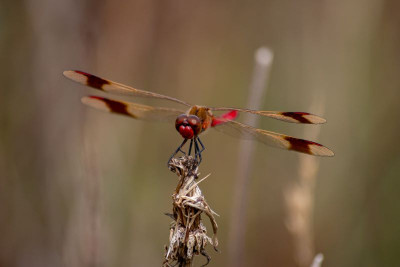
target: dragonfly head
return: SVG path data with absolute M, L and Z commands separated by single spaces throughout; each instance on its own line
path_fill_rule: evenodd
M 175 124 L 176 130 L 180 133 L 183 138 L 187 139 L 191 139 L 199 134 L 201 130 L 201 126 L 202 124 L 199 118 L 195 115 L 190 115 L 182 114 L 177 117 Z

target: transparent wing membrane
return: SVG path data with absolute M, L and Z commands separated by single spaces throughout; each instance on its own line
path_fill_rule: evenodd
M 141 97 L 146 97 L 162 99 L 168 100 L 188 106 L 192 106 L 191 105 L 181 100 L 172 97 L 159 94 L 143 90 L 137 89 L 123 84 L 117 83 L 100 77 L 80 71 L 69 70 L 71 71 L 64 71 L 63 74 L 66 77 L 74 81 L 102 91 L 111 93 L 116 94 L 132 96 Z
M 82 103 L 96 109 L 108 112 L 113 113 L 124 115 L 137 119 L 142 120 L 163 121 L 167 121 L 174 122 L 177 116 L 185 112 L 184 111 L 176 109 L 169 108 L 155 107 L 130 102 L 126 102 L 112 99 L 95 96 L 82 97 Z
M 250 140 L 255 140 L 265 144 L 269 146 L 283 149 L 287 150 L 291 150 L 307 154 L 318 156 L 333 156 L 334 154 L 331 150 L 324 146 L 320 144 L 310 141 L 296 138 L 282 134 L 255 128 L 235 121 L 228 121 L 221 124 L 216 125 L 214 129 L 234 137 Z
M 324 123 L 327 121 L 325 119 L 313 114 L 302 112 L 292 112 L 270 111 L 260 111 L 247 109 L 229 108 L 221 107 L 218 107 L 214 108 L 209 108 L 213 111 L 235 111 L 249 113 L 253 114 L 272 118 L 287 122 L 297 123 L 314 124 L 319 124 Z

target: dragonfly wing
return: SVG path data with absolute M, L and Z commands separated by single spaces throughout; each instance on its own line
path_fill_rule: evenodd
M 178 115 L 185 113 L 184 111 L 170 108 L 156 107 L 148 106 L 146 105 L 110 99 L 96 96 L 88 96 L 82 98 L 82 103 L 83 103 L 93 108 L 104 111 L 128 116 L 137 119 L 141 120 L 162 121 L 175 121 Z
M 296 123 L 313 124 L 319 124 L 324 123 L 327 121 L 325 119 L 313 114 L 302 112 L 292 112 L 270 111 L 262 111 L 246 109 L 230 108 L 221 107 L 219 108 L 210 108 L 210 110 L 215 111 L 235 111 L 249 113 L 272 118 L 288 122 Z
M 138 89 L 122 84 L 98 77 L 97 76 L 80 71 L 72 70 L 64 71 L 63 74 L 66 77 L 74 81 L 91 87 L 99 90 L 111 93 L 123 95 L 142 97 L 149 97 L 154 98 L 163 99 L 179 103 L 187 106 L 191 106 L 191 105 L 181 100 L 171 97 L 159 94 Z
M 291 150 L 307 154 L 318 156 L 332 156 L 334 155 L 333 151 L 322 145 L 308 140 L 300 139 L 285 135 L 273 132 L 255 128 L 235 121 L 227 121 L 212 128 L 224 133 L 225 133 L 234 137 L 250 140 L 256 140 L 270 146 L 279 148 L 287 150 Z

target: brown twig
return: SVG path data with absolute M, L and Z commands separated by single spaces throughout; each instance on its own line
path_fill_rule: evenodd
M 217 235 L 218 226 L 214 217 L 215 212 L 213 212 L 207 203 L 198 185 L 208 177 L 209 175 L 198 181 L 198 163 L 191 155 L 178 158 L 173 158 L 169 163 L 170 170 L 178 175 L 179 181 L 177 186 L 172 196 L 173 202 L 173 214 L 166 214 L 173 219 L 170 228 L 169 246 L 166 249 L 166 253 L 163 266 L 191 266 L 195 255 L 201 254 L 206 257 L 207 262 L 204 266 L 208 264 L 211 258 L 204 250 L 208 242 L 215 247 L 215 251 L 218 244 Z M 209 218 L 213 228 L 213 238 L 208 237 L 206 229 L 201 220 L 201 214 L 204 212 Z

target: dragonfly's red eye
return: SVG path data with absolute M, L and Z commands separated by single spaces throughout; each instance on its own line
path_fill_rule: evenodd
M 179 127 L 184 124 L 188 124 L 187 117 L 187 115 L 186 114 L 182 114 L 178 116 L 175 123 L 176 130 L 179 132 Z
M 201 123 L 199 118 L 197 116 L 193 115 L 189 115 L 187 118 L 188 121 L 191 126 L 195 126 L 200 124 Z
M 197 116 L 193 115 L 189 115 L 187 118 L 187 120 L 189 124 L 192 128 L 194 130 L 194 134 L 199 134 L 201 129 L 201 122 L 199 118 Z
M 194 133 L 192 127 L 190 126 L 181 125 L 178 130 L 180 134 L 181 134 L 183 138 L 188 139 L 192 139 L 194 135 Z

